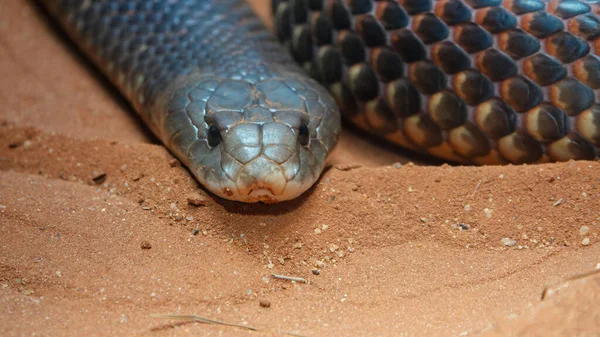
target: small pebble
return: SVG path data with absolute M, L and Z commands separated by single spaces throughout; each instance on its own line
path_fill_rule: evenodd
M 394 163 L 393 166 L 398 169 L 401 168 L 402 168 L 402 164 L 400 163 Z
M 152 247 L 151 243 L 147 241 L 142 241 L 140 247 L 143 249 L 151 249 Z
M 590 244 L 590 239 L 586 237 L 586 239 L 585 237 L 582 241 L 582 245 L 585 246 L 591 245 Z
M 199 229 L 193 229 L 192 232 L 193 235 L 198 235 L 199 233 Z
M 173 158 L 174 159 L 169 160 L 169 162 L 168 163 L 170 167 L 175 167 L 180 165 L 180 162 L 178 160 Z
M 487 208 L 485 208 L 484 210 L 484 214 L 485 213 L 487 218 L 491 218 L 492 216 L 493 210 L 491 210 Z
M 92 179 L 97 185 L 101 184 L 105 181 L 106 177 L 106 174 L 107 173 L 94 171 L 93 174 Z
M 313 269 L 312 272 L 313 275 L 320 275 L 320 270 L 316 269 Z
M 335 168 L 341 171 L 348 171 L 354 169 L 359 168 L 362 166 L 358 164 L 342 164 L 340 165 L 336 165 Z
M 460 231 L 461 230 L 469 230 L 470 228 L 470 226 L 466 224 L 460 223 L 462 224 L 459 224 Z
M 502 241 L 503 245 L 510 247 L 515 246 L 517 244 L 516 240 L 514 240 L 510 238 L 502 238 Z
M 189 205 L 198 206 L 205 206 L 207 201 L 206 198 L 198 193 L 193 193 L 187 196 L 187 201 Z
M 263 300 L 265 299 L 259 301 L 260 308 L 261 307 L 266 308 L 270 308 L 271 304 L 271 302 L 267 300 Z
M 589 227 L 584 225 L 580 227 L 580 235 L 587 235 L 589 231 Z

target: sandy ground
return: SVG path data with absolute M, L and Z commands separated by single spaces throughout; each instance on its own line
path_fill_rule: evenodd
M 600 336 L 600 275 L 594 271 L 600 268 L 600 162 L 575 162 L 546 165 L 494 167 L 454 167 L 424 160 L 347 130 L 322 179 L 303 198 L 279 205 L 247 205 L 223 201 L 207 194 L 156 140 L 146 131 L 130 108 L 60 35 L 56 34 L 37 8 L 25 0 L 3 2 L 0 14 L 0 169 L 0 336 L 247 336 L 282 336 L 286 333 L 307 336 Z M 153 318 L 151 314 L 192 314 L 259 329 L 254 331 L 236 327 Z M 273 279 L 273 273 L 303 277 L 307 283 Z M 360 167 L 343 171 L 339 165 L 355 165 Z M 203 204 L 192 206 L 187 199 Z

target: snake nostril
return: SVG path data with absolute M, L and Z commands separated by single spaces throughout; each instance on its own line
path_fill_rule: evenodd
M 207 140 L 210 147 L 214 147 L 218 146 L 221 140 L 221 135 L 219 129 L 215 126 L 217 125 L 212 124 L 209 128 L 207 134 Z
M 302 123 L 299 129 L 298 140 L 302 146 L 307 146 L 309 143 L 310 136 L 308 126 L 304 123 Z

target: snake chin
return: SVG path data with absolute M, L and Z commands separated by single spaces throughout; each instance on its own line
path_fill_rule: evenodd
M 294 199 L 304 191 L 299 185 L 292 183 L 280 193 L 274 193 L 272 188 L 268 185 L 260 184 L 253 186 L 248 189 L 244 188 L 241 189 L 236 186 L 229 187 L 225 187 L 220 190 L 212 190 L 212 192 L 225 199 L 249 203 L 257 203 L 272 204 Z
M 274 195 L 270 189 L 266 188 L 256 188 L 258 189 L 253 189 L 248 195 L 249 198 L 265 203 L 275 203 L 279 201 L 275 195 Z

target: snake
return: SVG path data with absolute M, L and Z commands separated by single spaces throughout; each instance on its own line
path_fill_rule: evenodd
M 39 0 L 58 26 L 126 98 L 143 122 L 188 169 L 204 188 L 221 198 L 248 203 L 274 203 L 297 198 L 311 188 L 320 177 L 340 137 L 342 125 L 353 126 L 406 149 L 463 164 L 482 165 L 531 164 L 577 160 L 596 160 L 600 153 L 600 57 L 600 0 L 272 0 L 272 29 L 242 0 Z

